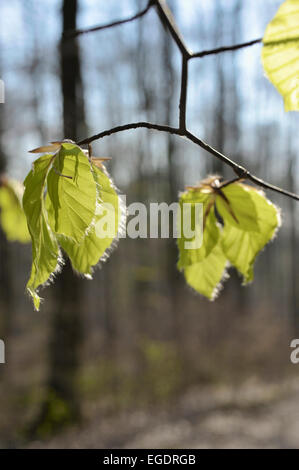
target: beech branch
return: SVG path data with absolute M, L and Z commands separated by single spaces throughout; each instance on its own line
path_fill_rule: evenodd
M 192 53 L 191 55 L 191 59 L 196 58 L 201 58 L 208 55 L 212 55 L 221 53 L 229 51 L 233 51 L 248 47 L 262 42 L 263 38 L 260 38 L 246 42 L 234 45 L 228 46 L 224 46 L 213 49 L 200 51 L 201 52 Z
M 153 5 L 153 0 L 149 0 L 148 4 L 144 9 L 132 16 L 127 18 L 114 21 L 109 23 L 98 25 L 92 27 L 73 30 L 66 31 L 63 36 L 65 40 L 66 39 L 74 38 L 80 35 L 86 34 L 106 29 L 114 27 L 128 23 L 138 19 L 144 16 L 149 10 Z
M 192 142 L 217 158 L 232 168 L 236 174 L 238 179 L 246 179 L 261 187 L 271 190 L 299 201 L 299 195 L 297 195 L 288 191 L 273 185 L 253 175 L 246 169 L 212 147 L 187 130 L 184 130 L 166 125 L 163 125 L 146 122 L 135 122 L 122 125 L 109 129 L 77 142 L 77 145 L 85 145 L 108 136 L 125 131 L 142 128 L 165 132 L 185 138 Z
M 194 58 L 200 58 L 208 55 L 221 53 L 227 51 L 232 51 L 253 45 L 262 41 L 261 38 L 246 43 L 193 53 L 189 51 L 172 14 L 165 0 L 150 0 L 146 8 L 132 17 L 86 30 L 79 30 L 68 33 L 74 37 L 84 33 L 90 32 L 115 26 L 131 21 L 141 17 L 147 13 L 152 6 L 156 8 L 159 18 L 168 30 L 181 53 L 182 59 L 181 86 L 179 109 L 179 120 L 178 127 L 174 127 L 142 121 L 122 125 L 109 129 L 77 142 L 78 145 L 89 145 L 94 141 L 117 133 L 134 129 L 142 128 L 164 132 L 182 137 L 192 142 L 212 155 L 220 160 L 225 164 L 231 167 L 237 176 L 236 180 L 246 179 L 263 188 L 268 189 L 289 197 L 295 200 L 299 200 L 299 195 L 295 194 L 271 184 L 250 173 L 250 171 L 235 162 L 190 132 L 187 127 L 186 109 L 187 105 L 188 75 L 188 65 L 190 60 Z

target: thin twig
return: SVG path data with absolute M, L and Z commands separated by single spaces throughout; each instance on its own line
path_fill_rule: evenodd
M 94 141 L 105 137 L 114 134 L 125 131 L 140 128 L 145 128 L 165 132 L 176 135 L 182 135 L 181 131 L 177 128 L 165 125 L 161 125 L 147 122 L 134 122 L 136 123 L 131 123 L 114 127 L 110 129 L 77 142 L 78 146 L 86 145 Z
M 191 54 L 187 47 L 178 27 L 170 10 L 165 0 L 153 0 L 154 4 L 157 8 L 158 13 L 161 20 L 167 27 L 170 33 L 178 47 L 181 53 L 184 57 L 189 58 Z
M 292 193 L 286 190 L 280 188 L 276 186 L 269 183 L 267 183 L 261 179 L 253 175 L 250 175 L 250 177 L 248 179 L 255 184 L 266 189 L 270 189 L 271 190 L 279 193 L 289 197 L 296 200 L 299 200 L 299 195 Z
M 181 53 L 182 59 L 181 86 L 180 98 L 179 107 L 179 128 L 182 132 L 186 130 L 186 109 L 187 99 L 188 77 L 188 62 L 191 57 L 191 53 L 188 49 L 173 16 L 171 11 L 168 7 L 166 0 L 154 0 L 154 4 L 156 8 L 161 21 L 169 31 L 173 39 L 177 45 Z
M 204 50 L 200 52 L 192 53 L 190 59 L 196 58 L 200 58 L 205 56 L 210 55 L 222 53 L 228 51 L 233 51 L 251 46 L 262 42 L 263 38 L 259 38 L 259 39 L 252 40 L 250 41 L 235 45 L 221 47 L 209 50 Z
M 203 141 L 187 130 L 182 130 L 182 129 L 164 125 L 155 124 L 147 122 L 136 122 L 134 123 L 126 124 L 109 129 L 78 142 L 77 145 L 83 145 L 88 144 L 96 140 L 121 132 L 139 128 L 145 128 L 165 132 L 185 138 L 186 138 L 213 155 L 231 167 L 238 176 L 238 179 L 246 179 L 261 187 L 265 188 L 287 196 L 295 200 L 299 200 L 299 195 L 290 192 L 266 182 L 263 180 L 251 174 L 249 171 L 221 153 Z
M 131 22 L 144 16 L 149 10 L 153 5 L 153 0 L 149 0 L 148 4 L 147 5 L 144 9 L 132 16 L 125 19 L 118 20 L 108 23 L 100 25 L 98 25 L 88 28 L 82 28 L 82 29 L 66 31 L 63 36 L 65 40 L 66 39 L 73 38 L 83 34 L 86 34 L 106 29 L 125 24 L 126 23 Z
M 238 176 L 243 177 L 249 173 L 246 169 L 239 165 L 223 154 L 215 149 L 211 146 L 187 130 L 182 134 L 186 137 L 191 141 L 205 150 L 232 168 Z
M 224 182 L 220 184 L 219 188 L 222 189 L 230 185 L 239 181 L 241 181 L 244 179 L 240 177 L 235 177 L 237 178 L 234 178 L 228 181 L 224 181 Z
M 180 113 L 179 114 L 179 126 L 181 130 L 186 130 L 186 112 L 187 98 L 188 76 L 188 59 L 184 56 L 182 56 L 182 65 L 181 86 L 180 100 L 179 109 Z

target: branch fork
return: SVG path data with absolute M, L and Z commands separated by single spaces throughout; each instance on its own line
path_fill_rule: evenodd
M 80 35 L 105 29 L 110 28 L 142 18 L 146 13 L 154 7 L 157 11 L 159 17 L 168 30 L 181 53 L 182 59 L 181 86 L 179 108 L 179 123 L 178 127 L 174 127 L 146 122 L 138 122 L 117 126 L 85 139 L 77 143 L 79 145 L 89 144 L 94 141 L 105 137 L 114 134 L 132 129 L 143 128 L 170 133 L 171 134 L 186 138 L 205 150 L 232 168 L 237 176 L 237 180 L 246 179 L 259 186 L 289 197 L 295 200 L 299 200 L 299 195 L 295 194 L 271 184 L 253 175 L 249 171 L 215 149 L 193 134 L 188 130 L 186 122 L 187 93 L 188 89 L 188 69 L 189 61 L 195 58 L 201 58 L 207 55 L 222 53 L 228 51 L 233 51 L 260 43 L 264 40 L 260 38 L 251 41 L 231 46 L 226 46 L 214 49 L 193 53 L 188 49 L 172 14 L 167 4 L 166 0 L 149 0 L 145 8 L 131 17 L 106 24 L 96 26 L 91 28 L 71 31 L 65 35 L 65 39 L 74 38 Z

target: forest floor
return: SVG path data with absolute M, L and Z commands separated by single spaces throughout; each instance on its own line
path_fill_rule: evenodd
M 283 384 L 263 384 L 253 379 L 238 387 L 225 386 L 197 388 L 188 391 L 173 404 L 161 408 L 153 407 L 149 409 L 122 412 L 116 416 L 104 416 L 96 404 L 89 404 L 86 413 L 88 417 L 80 429 L 71 429 L 47 441 L 31 443 L 29 447 L 40 448 L 203 448 L 299 448 L 299 380 L 293 379 Z

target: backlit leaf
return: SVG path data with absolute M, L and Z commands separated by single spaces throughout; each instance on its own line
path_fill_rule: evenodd
M 22 184 L 15 180 L 9 179 L 5 179 L 0 188 L 0 213 L 1 225 L 9 241 L 18 241 L 22 243 L 27 243 L 31 240 L 27 225 L 27 221 L 22 206 L 22 198 L 24 189 Z
M 268 25 L 263 39 L 262 58 L 263 65 L 267 76 L 283 97 L 286 111 L 299 110 L 299 4 L 298 0 L 286 0 L 280 7 L 273 19 Z
M 178 239 L 179 256 L 178 267 L 184 274 L 187 283 L 198 292 L 212 300 L 215 298 L 219 289 L 219 285 L 223 277 L 227 260 L 222 251 L 220 240 L 220 230 L 216 220 L 214 209 L 215 194 L 208 192 L 204 192 L 201 187 L 188 190 L 180 196 L 181 218 L 181 235 Z M 183 204 L 190 203 L 192 208 L 191 228 L 197 232 L 203 231 L 202 245 L 198 248 L 188 249 L 186 243 L 194 241 L 195 237 L 187 238 L 184 235 L 184 224 L 190 225 L 190 219 L 184 220 Z M 202 221 L 195 220 L 195 213 L 194 206 L 196 203 L 203 204 Z
M 198 292 L 212 301 L 216 298 L 221 286 L 221 282 L 225 277 L 225 268 L 227 263 L 227 259 L 222 250 L 221 244 L 218 243 L 209 254 L 209 255 L 200 262 L 189 265 L 184 268 L 184 273 L 187 283 Z
M 178 268 L 182 269 L 186 266 L 202 260 L 209 254 L 217 242 L 219 237 L 219 229 L 216 224 L 216 220 L 213 211 L 213 194 L 203 192 L 199 189 L 191 189 L 181 194 L 179 203 L 181 209 L 180 226 L 180 236 L 177 241 L 179 250 L 179 255 Z M 192 237 L 186 237 L 184 226 L 186 223 L 187 229 L 190 224 L 189 217 L 183 210 L 184 204 L 189 204 L 191 207 L 191 229 L 195 230 L 195 204 L 202 204 L 202 223 L 196 227 L 197 236 L 199 237 L 203 229 L 203 224 L 205 227 L 203 234 L 202 246 L 198 249 L 186 249 L 186 243 L 195 241 L 195 235 Z
M 78 243 L 82 242 L 89 228 L 94 220 L 96 205 L 96 183 L 93 177 L 91 169 L 91 165 L 87 157 L 77 145 L 69 143 L 63 143 L 59 152 L 56 157 L 47 179 L 48 193 L 54 209 L 55 229 L 56 233 L 72 239 Z
M 227 186 L 222 189 L 217 196 L 217 208 L 220 214 L 220 215 L 225 214 L 225 220 L 235 227 L 243 229 L 243 230 L 260 232 L 260 228 L 258 222 L 256 208 L 251 196 L 250 188 L 251 187 L 236 183 Z
M 94 222 L 81 243 L 77 243 L 69 238 L 58 236 L 60 245 L 70 258 L 73 268 L 80 273 L 89 277 L 92 275 L 93 268 L 101 260 L 105 260 L 109 255 L 109 251 L 112 247 L 112 245 L 117 236 L 119 229 L 119 221 L 120 204 L 119 197 L 111 181 L 105 172 L 104 168 L 100 169 L 93 165 L 92 169 L 97 186 L 97 205 Z M 104 218 L 109 218 L 111 223 L 107 228 L 111 228 L 111 233 L 107 234 L 107 230 L 105 231 L 101 230 L 100 221 Z
M 52 160 L 52 155 L 44 155 L 34 162 L 33 168 L 28 175 L 24 183 L 25 189 L 23 199 L 23 205 L 32 241 L 32 266 L 30 278 L 27 284 L 27 289 L 33 299 L 35 308 L 39 310 L 41 300 L 38 294 L 38 289 L 50 279 L 58 269 L 60 260 L 58 243 L 48 224 L 44 201 L 44 194 L 47 176 Z
M 231 218 L 229 212 L 222 203 L 221 198 L 217 197 L 216 202 L 217 208 L 224 222 L 224 226 L 221 237 L 223 250 L 231 264 L 237 268 L 244 278 L 244 284 L 253 280 L 253 264 L 258 254 L 273 237 L 280 224 L 280 217 L 279 210 L 265 197 L 263 193 L 247 185 L 237 183 L 226 187 L 222 190 L 231 202 L 231 195 L 239 194 L 240 201 L 244 201 L 249 195 L 251 203 L 248 202 L 248 216 L 250 220 L 252 209 L 252 203 L 254 207 L 254 214 L 259 230 L 251 230 L 251 224 L 241 223 L 238 226 Z M 239 214 L 236 202 L 235 207 L 237 217 L 241 220 L 246 221 L 246 206 L 239 205 L 242 209 Z M 243 191 L 244 196 L 240 195 Z M 240 215 L 242 212 L 242 219 Z

